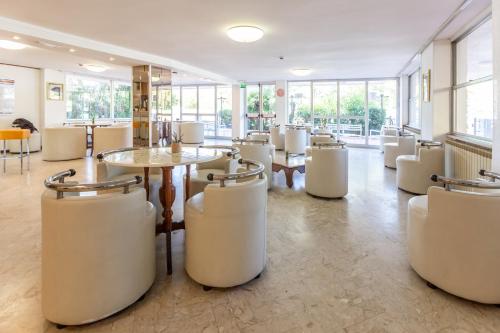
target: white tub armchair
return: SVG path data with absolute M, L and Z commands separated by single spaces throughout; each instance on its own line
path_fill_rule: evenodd
M 204 143 L 204 130 L 205 126 L 203 122 L 180 122 L 178 126 L 178 130 L 182 138 L 182 143 L 186 144 L 199 145 Z
M 285 133 L 285 155 L 294 154 L 302 155 L 306 153 L 305 152 L 307 143 L 307 131 L 305 127 L 287 126 Z
M 313 146 L 314 146 L 319 143 L 332 143 L 336 142 L 335 136 L 333 134 L 321 133 L 323 134 L 318 133 L 316 134 L 312 134 L 310 138 L 310 145 Z
M 401 155 L 396 158 L 397 172 L 397 186 L 401 189 L 414 194 L 426 194 L 429 187 L 435 185 L 430 178 L 431 175 L 436 174 L 445 174 L 444 166 L 445 152 L 442 144 L 438 142 L 424 141 L 417 144 L 417 151 L 416 155 Z
M 271 189 L 272 185 L 272 166 L 274 154 L 275 146 L 265 141 L 259 142 L 260 140 L 242 140 L 235 139 L 233 145 L 235 147 L 239 149 L 241 157 L 244 159 L 252 160 L 260 162 L 264 165 L 265 170 L 264 171 L 266 175 L 268 182 L 268 189 Z
M 50 128 L 44 128 L 42 138 L 43 144 L 42 155 L 42 159 L 46 161 L 57 161 L 83 158 L 86 156 L 87 144 L 87 135 L 85 127 L 54 127 Z
M 62 187 L 74 187 L 74 183 L 58 184 L 58 178 L 75 174 L 73 170 L 69 170 L 46 181 L 48 188 L 42 196 L 42 284 L 41 293 L 43 314 L 49 321 L 62 325 L 78 325 L 93 322 L 111 315 L 125 308 L 140 299 L 152 285 L 155 277 L 155 207 L 147 201 L 144 189 L 131 186 L 141 180 L 134 178 L 111 184 L 80 184 L 85 192 L 114 187 L 120 187 L 115 190 L 92 196 L 81 196 L 61 191 Z
M 274 145 L 276 150 L 284 150 L 285 144 L 285 134 L 281 132 L 281 128 L 280 124 L 270 128 L 271 143 Z
M 500 244 L 498 240 L 500 236 L 500 195 L 452 190 L 448 191 L 438 187 L 429 187 L 428 195 L 415 197 L 410 200 L 408 206 L 408 220 L 407 233 L 410 265 L 421 277 L 427 281 L 430 287 L 436 287 L 460 297 L 482 303 L 495 304 L 500 304 Z M 480 184 L 476 181 L 470 181 L 475 186 L 492 186 L 500 189 L 499 183 L 486 183 Z M 447 183 L 447 179 L 443 177 L 435 177 L 435 179 Z
M 104 151 L 117 149 L 124 148 L 128 148 L 133 146 L 133 131 L 131 126 L 112 126 L 108 127 L 96 127 L 94 130 L 94 151 L 98 153 Z
M 216 160 L 197 164 L 195 170 L 190 171 L 189 192 L 189 197 L 193 196 L 204 191 L 205 187 L 214 182 L 207 179 L 208 174 L 212 174 L 219 175 L 229 173 L 236 173 L 238 165 L 239 150 L 237 148 L 233 149 L 230 145 L 226 147 L 222 146 L 204 146 L 202 147 L 223 149 L 226 148 L 227 152 L 226 154 Z M 186 176 L 184 176 L 184 182 L 186 182 Z
M 380 135 L 380 139 L 379 146 L 381 151 L 384 152 L 384 144 L 387 143 L 392 143 L 397 142 L 399 129 L 395 126 L 385 125 L 381 127 Z
M 237 177 L 232 177 L 233 183 L 225 183 L 221 186 L 220 179 L 230 180 L 224 175 L 215 175 L 216 183 L 208 185 L 203 192 L 196 195 L 187 201 L 185 207 L 185 270 L 191 278 L 202 285 L 206 291 L 211 287 L 227 288 L 243 284 L 259 276 L 265 267 L 266 259 L 267 190 L 267 183 L 263 174 L 264 168 L 262 164 L 256 168 L 237 176 L 247 180 L 242 182 L 234 182 Z M 261 178 L 254 178 L 256 174 L 261 174 Z
M 305 188 L 307 193 L 315 196 L 327 198 L 339 198 L 345 196 L 348 192 L 348 151 L 345 147 L 345 143 L 320 143 L 310 148 L 309 153 L 311 155 L 306 158 L 305 167 Z
M 391 143 L 384 143 L 384 166 L 395 169 L 397 167 L 396 162 L 397 157 L 401 155 L 415 155 L 415 147 L 416 143 L 415 140 L 415 136 L 411 135 L 401 135 L 397 137 L 397 142 Z
M 271 143 L 272 138 L 271 137 L 270 132 L 262 131 L 249 131 L 247 134 L 247 138 L 250 140 L 263 141 L 267 141 L 267 142 Z

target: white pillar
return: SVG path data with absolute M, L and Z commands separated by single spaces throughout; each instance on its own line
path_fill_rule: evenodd
M 241 89 L 239 84 L 232 86 L 232 138 L 240 137 L 244 137 L 245 116 L 244 103 L 244 89 Z
M 280 97 L 280 96 L 276 95 L 276 123 L 281 125 L 284 126 L 287 122 L 287 81 L 281 80 L 280 81 L 276 81 L 276 92 L 278 92 L 278 90 L 282 89 L 284 95 Z
M 493 133 L 492 156 L 492 170 L 496 172 L 500 172 L 500 86 L 499 82 L 500 78 L 500 0 L 492 0 L 493 40 L 493 67 L 494 71 L 493 74 L 494 96 L 494 126 Z
M 400 101 L 399 112 L 398 125 L 408 124 L 408 115 L 409 85 L 409 76 L 405 74 L 404 74 L 400 76 L 400 85 L 399 94 L 400 98 L 399 103 Z
M 59 83 L 65 85 L 65 72 L 49 69 L 42 69 L 40 78 L 41 82 L 41 114 L 40 121 L 42 129 L 46 127 L 62 125 L 67 120 L 65 95 L 62 101 L 47 100 L 47 86 L 49 82 L 54 83 Z

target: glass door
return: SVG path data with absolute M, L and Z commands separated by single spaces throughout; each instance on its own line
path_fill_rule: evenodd
M 275 108 L 276 99 L 275 84 L 262 84 L 261 87 L 261 93 L 262 99 L 261 97 L 262 108 L 260 130 L 263 131 L 268 131 L 273 123 L 276 117 Z
M 338 137 L 349 144 L 358 145 L 366 145 L 366 118 L 366 81 L 341 81 L 339 84 L 340 106 L 339 121 L 337 128 Z
M 275 111 L 275 104 L 276 100 L 275 95 L 275 84 L 249 84 L 246 88 L 246 119 L 247 117 L 246 126 L 246 131 L 268 131 L 276 116 Z
M 246 90 L 246 105 L 247 131 L 254 130 L 259 130 L 260 108 L 260 92 L 259 85 L 247 85 Z

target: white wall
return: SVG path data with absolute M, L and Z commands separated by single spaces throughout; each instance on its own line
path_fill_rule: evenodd
M 494 71 L 494 122 L 494 126 L 492 152 L 492 169 L 496 172 L 500 172 L 500 80 L 500 9 L 500 0 L 493 0 L 492 4 L 493 32 L 493 53 L 494 57 L 493 61 Z
M 65 83 L 65 73 L 60 71 L 49 69 L 41 69 L 41 89 L 39 89 L 42 93 L 41 118 L 41 128 L 60 125 L 67 120 L 66 113 L 66 102 L 64 99 L 61 101 L 53 101 L 47 99 L 47 83 L 57 83 L 64 84 L 64 89 L 66 89 Z
M 399 115 L 400 123 L 399 121 L 398 125 L 404 125 L 408 124 L 409 94 L 409 76 L 406 74 L 404 74 L 400 76 L 400 89 L 399 94 L 400 98 L 399 100 L 400 106 L 399 111 L 400 109 Z
M 423 94 L 421 94 L 421 135 L 422 139 L 427 140 L 432 140 L 432 102 L 424 102 L 423 99 Z M 421 53 L 421 71 L 422 75 L 430 70 L 433 74 L 433 61 L 434 43 L 432 43 Z M 421 83 L 422 87 L 423 85 L 422 81 Z M 432 95 L 430 100 L 432 101 Z
M 451 42 L 448 40 L 433 41 L 422 53 L 421 58 L 421 71 L 422 75 L 431 70 L 431 94 L 429 102 L 424 102 L 422 93 L 421 114 L 421 135 L 423 140 L 436 140 L 444 142 L 447 134 L 450 130 L 450 119 L 451 67 Z
M 450 125 L 451 113 L 451 106 L 450 101 L 451 97 L 452 73 L 452 53 L 451 42 L 448 40 L 440 40 L 434 42 L 433 73 L 431 74 L 432 104 L 432 114 L 433 120 L 432 135 L 432 139 L 439 141 L 444 142 L 447 134 L 451 131 Z
M 0 65 L 0 78 L 5 79 L 11 79 L 15 81 L 15 110 L 13 115 L 0 115 L 0 128 L 10 128 L 13 120 L 17 118 L 24 118 L 31 121 L 39 130 L 41 126 L 40 117 L 40 70 L 22 67 L 4 65 Z

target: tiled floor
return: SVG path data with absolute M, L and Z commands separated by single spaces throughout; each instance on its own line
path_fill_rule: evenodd
M 293 190 L 286 188 L 283 173 L 275 177 L 273 190 L 269 192 L 268 231 L 268 265 L 261 278 L 241 287 L 207 292 L 187 277 L 183 269 L 183 231 L 174 233 L 174 273 L 171 277 L 165 276 L 164 235 L 157 238 L 157 280 L 143 301 L 110 318 L 91 325 L 69 328 L 63 331 L 97 332 L 376 332 L 500 332 L 500 309 L 462 300 L 438 290 L 430 290 L 408 265 L 405 236 L 408 194 L 397 190 L 395 186 L 395 171 L 383 168 L 382 154 L 375 150 L 350 149 L 349 195 L 341 200 L 324 200 L 311 197 L 304 192 L 304 176 L 297 174 Z M 33 157 L 32 171 L 22 176 L 18 174 L 18 161 L 9 161 L 7 174 L 0 177 L 0 332 L 59 332 L 54 326 L 43 319 L 40 306 L 40 195 L 43 190 L 43 179 L 50 174 L 71 167 L 76 169 L 79 180 L 92 180 L 94 176 L 94 161 L 90 159 L 65 162 L 44 163 L 36 153 Z M 179 201 L 175 214 L 181 216 L 182 205 Z M 178 170 L 175 178 L 181 178 Z

